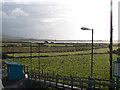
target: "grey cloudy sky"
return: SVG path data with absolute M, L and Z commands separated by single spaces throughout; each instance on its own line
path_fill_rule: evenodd
M 110 0 L 3 0 L 2 3 L 2 33 L 5 34 L 14 36 L 18 36 L 27 38 L 46 39 L 52 39 L 77 40 L 91 40 L 91 31 L 83 31 L 80 29 L 83 25 L 84 26 L 95 29 L 94 30 L 94 39 L 97 40 L 109 40 L 110 22 Z M 117 22 L 117 6 L 118 1 L 113 0 L 114 2 L 114 22 L 114 33 L 113 38 L 117 40 L 117 33 L 118 29 Z

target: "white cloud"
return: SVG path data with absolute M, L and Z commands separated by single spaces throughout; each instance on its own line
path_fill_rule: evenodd
M 13 16 L 9 16 L 6 12 L 2 11 L 2 15 L 1 13 L 3 21 L 5 19 L 9 20 L 7 19 L 15 19 L 15 17 Z
M 91 39 L 91 32 L 89 31 L 84 31 L 80 30 L 80 27 L 85 26 L 89 28 L 93 28 L 94 30 L 94 39 L 109 39 L 109 31 L 110 25 L 109 21 L 110 17 L 110 0 L 4 0 L 4 2 L 10 2 L 10 4 L 6 3 L 6 4 L 2 6 L 4 7 L 3 9 L 5 13 L 2 14 L 4 19 L 4 26 L 3 28 L 5 33 L 12 33 L 25 36 L 27 37 L 27 35 L 32 37 L 37 36 L 40 38 L 63 39 L 61 38 L 68 39 Z M 116 25 L 117 25 L 117 17 L 118 8 L 117 4 L 118 4 L 117 0 L 113 0 L 113 19 L 114 33 L 113 38 L 116 37 L 117 32 L 116 31 L 118 30 Z M 11 20 L 12 17 L 16 18 L 14 19 L 16 20 Z M 19 18 L 17 18 L 17 16 L 22 16 Z M 5 7 L 5 5 L 7 6 L 8 4 L 8 7 Z M 23 33 L 19 34 L 21 33 L 19 32 L 25 32 Z M 30 17 L 25 17 L 25 16 L 29 16 Z M 29 12 L 29 14 L 27 13 L 25 12 Z M 23 22 L 24 19 L 24 24 Z M 8 31 L 11 30 L 10 32 Z M 30 32 L 29 34 L 27 33 Z M 68 37 L 65 36 L 67 35 Z
M 12 10 L 10 15 L 15 16 L 28 16 L 30 15 L 19 8 L 17 8 L 15 9 L 13 11 Z

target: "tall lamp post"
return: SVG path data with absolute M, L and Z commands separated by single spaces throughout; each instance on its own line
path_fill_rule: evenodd
M 40 43 L 36 43 L 39 45 L 39 59 L 38 63 L 39 69 L 39 77 L 40 75 Z M 39 83 L 40 81 L 40 76 L 39 78 Z
M 30 45 L 30 53 L 31 51 L 30 55 L 31 59 L 30 63 L 31 71 L 31 77 L 33 73 L 32 66 L 32 55 L 33 51 L 32 50 L 32 44 L 35 44 L 35 42 L 31 42 Z M 31 78 L 31 84 L 30 82 L 32 88 L 32 76 Z
M 38 63 L 39 69 L 40 71 L 40 45 L 41 43 L 40 42 L 36 43 L 38 44 L 39 50 L 39 59 Z
M 92 43 L 91 56 L 91 78 L 93 78 L 93 29 L 85 28 L 87 27 L 83 27 L 80 29 L 85 30 L 92 30 Z
M 31 73 L 31 77 L 32 75 L 32 43 L 30 43 L 30 53 L 31 51 L 30 55 L 31 59 L 30 61 Z M 32 88 L 32 76 L 31 78 L 31 83 L 30 84 Z
M 109 45 L 110 51 L 110 80 L 112 80 L 113 79 L 112 74 L 112 41 L 113 43 L 112 38 L 113 34 L 112 36 L 113 31 L 112 24 L 112 0 L 111 0 L 110 4 L 111 2 L 110 7 L 110 47 Z

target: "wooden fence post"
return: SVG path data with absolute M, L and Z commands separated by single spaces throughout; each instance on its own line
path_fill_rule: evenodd
M 48 71 L 47 73 L 47 82 L 48 80 Z
M 51 86 L 50 79 L 51 81 L 50 77 L 51 77 L 49 73 L 47 71 L 47 81 L 49 81 L 49 85 Z
M 36 75 L 37 73 L 35 71 L 35 83 L 36 81 Z
M 46 82 L 46 74 L 44 74 L 44 85 Z
M 33 77 L 35 81 L 35 67 L 33 71 Z
M 57 89 L 58 77 L 58 73 L 56 76 L 56 87 Z
M 115 79 L 113 77 L 112 82 L 113 83 L 115 84 Z M 115 89 L 114 85 L 113 88 L 114 89 Z M 119 84 L 119 79 L 118 82 Z
M 37 75 L 40 83 L 40 67 L 36 67 L 38 70 L 38 74 Z
M 52 79 L 53 81 L 54 79 L 54 72 L 53 70 Z
M 64 88 L 64 81 L 65 83 L 64 79 L 65 81 L 65 76 L 63 76 L 63 90 Z
M 42 79 L 43 77 L 43 68 L 42 70 Z
M 72 75 L 70 75 L 71 81 L 71 90 L 73 90 L 73 79 Z
M 94 90 L 95 90 L 95 78 L 93 81 L 93 86 Z
M 91 80 L 89 75 L 88 79 L 89 83 L 88 82 L 88 87 L 91 88 Z
M 39 76 L 38 74 L 39 80 L 40 83 L 40 70 L 39 72 Z
M 79 78 L 79 86 L 82 86 L 81 80 L 82 81 L 80 77 Z

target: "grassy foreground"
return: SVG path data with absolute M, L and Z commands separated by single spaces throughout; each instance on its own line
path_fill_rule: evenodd
M 90 76 L 91 70 L 91 55 L 78 55 L 76 56 L 71 56 L 55 57 L 41 57 L 40 60 L 41 69 L 42 71 L 42 68 L 45 73 L 49 72 L 47 73 L 53 73 L 54 70 L 55 74 L 57 74 L 57 73 L 61 75 L 71 75 L 78 76 L 78 75 L 82 77 L 82 76 L 85 77 L 83 76 L 87 77 Z M 109 54 L 94 54 L 93 71 L 93 77 L 96 78 L 105 79 L 109 79 Z M 13 60 L 16 62 L 17 62 L 21 63 L 25 65 L 30 66 L 31 58 L 18 58 Z M 39 62 L 38 64 L 39 60 L 38 58 L 32 58 L 32 69 L 36 68 L 37 66 L 38 68 Z M 117 59 L 117 55 L 115 54 L 113 54 L 113 60 L 116 60 Z M 29 66 L 29 71 L 31 68 Z

